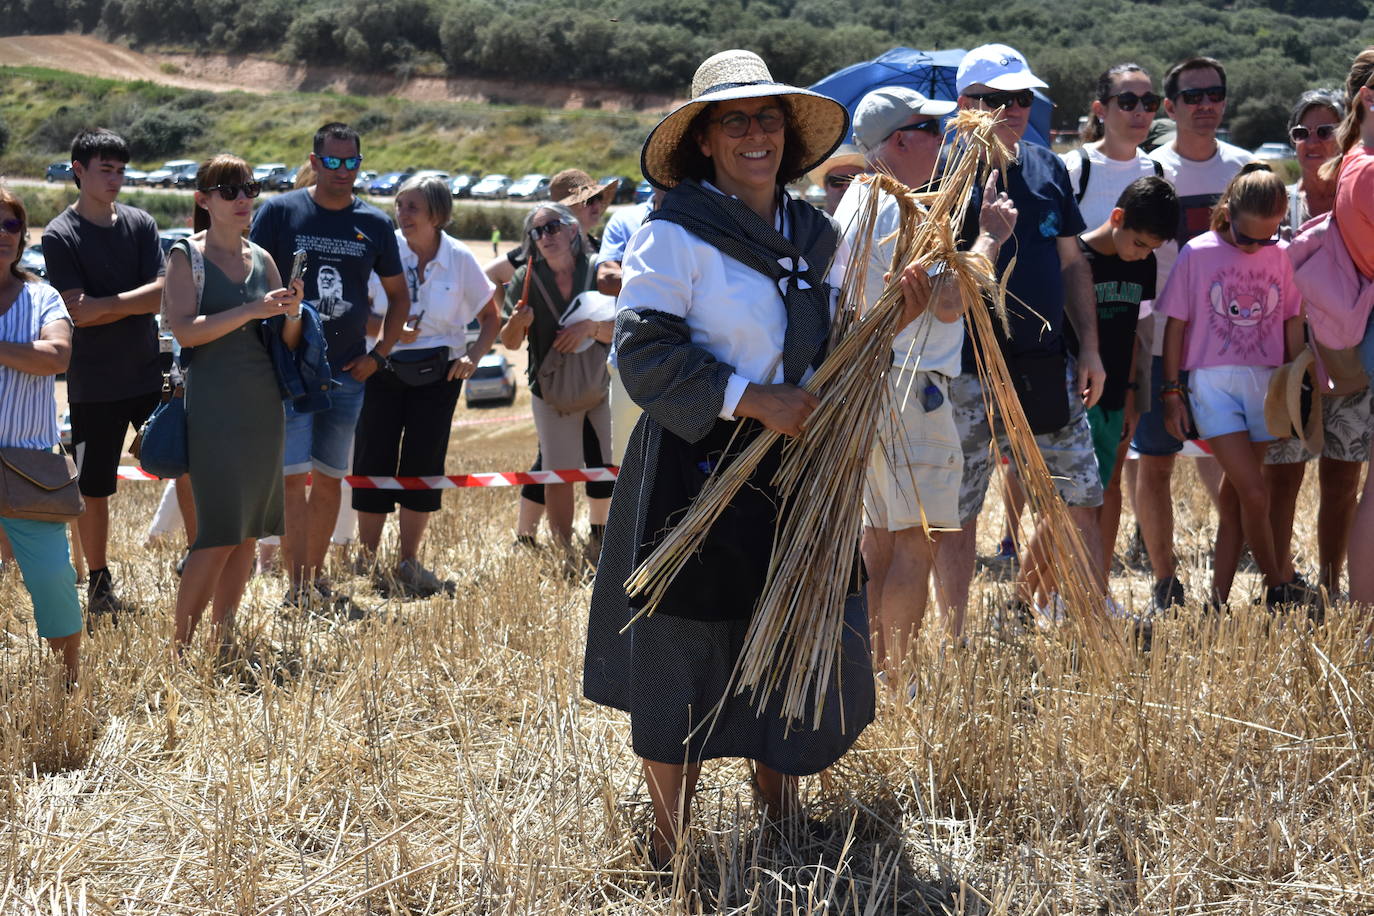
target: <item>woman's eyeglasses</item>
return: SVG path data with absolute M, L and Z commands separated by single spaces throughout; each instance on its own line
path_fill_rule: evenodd
M 1123 111 L 1134 111 L 1138 105 L 1143 106 L 1144 110 L 1152 113 L 1158 110 L 1162 101 L 1161 97 L 1152 92 L 1142 94 L 1126 91 L 1100 99 L 1104 104 L 1116 98 L 1118 107 Z
M 259 181 L 248 181 L 250 182 L 223 184 L 199 189 L 204 193 L 209 194 L 218 192 L 225 201 L 232 201 L 237 199 L 241 193 L 250 199 L 258 197 L 263 189 Z
M 351 171 L 358 169 L 364 159 L 361 155 L 349 157 L 325 156 L 317 156 L 317 157 L 325 169 L 333 171 L 342 168 Z
M 541 225 L 532 226 L 529 232 L 531 239 L 537 242 L 543 237 L 552 237 L 557 235 L 564 229 L 564 224 L 560 221 L 552 221 Z
M 735 139 L 744 137 L 749 131 L 750 121 L 756 121 L 760 130 L 765 133 L 775 133 L 783 128 L 786 120 L 783 111 L 776 107 L 767 107 L 752 115 L 748 115 L 740 111 L 732 111 L 714 120 L 726 136 Z
M 989 108 L 1003 108 L 1015 105 L 1024 109 L 1030 108 L 1034 100 L 1034 95 L 1031 89 L 1024 89 L 1020 90 L 1006 90 L 975 94 L 965 93 L 968 98 L 981 102 Z
M 1208 101 L 1214 103 L 1220 103 L 1226 99 L 1227 93 L 1226 87 L 1221 85 L 1208 87 L 1184 89 L 1177 91 L 1174 97 L 1191 106 L 1200 104 L 1205 96 Z
M 0 220 L 0 231 L 6 234 L 17 235 L 23 232 L 24 228 L 24 223 L 20 220 L 13 217 L 8 219 Z
M 1314 133 L 1318 141 L 1328 141 L 1336 134 L 1339 124 L 1324 124 L 1312 129 L 1301 125 L 1292 127 L 1288 133 L 1293 143 L 1308 141 Z

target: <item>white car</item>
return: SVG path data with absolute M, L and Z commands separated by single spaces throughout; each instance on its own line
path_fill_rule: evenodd
M 198 167 L 198 162 L 194 160 L 181 159 L 168 161 L 161 168 L 148 172 L 144 182 L 149 186 L 171 187 L 175 182 L 178 176 L 190 168 Z
M 473 374 L 464 385 L 466 405 L 470 407 L 477 403 L 495 401 L 504 403 L 508 405 L 514 402 L 517 386 L 514 367 L 503 354 L 492 352 L 482 358 Z
M 507 188 L 511 185 L 512 181 L 508 176 L 497 174 L 492 174 L 484 177 L 472 188 L 471 197 L 482 199 L 496 199 L 505 197 Z
M 285 163 L 264 163 L 254 166 L 252 176 L 254 181 L 265 182 L 281 176 L 289 169 Z
M 1255 159 L 1262 161 L 1276 161 L 1294 158 L 1295 153 L 1293 149 L 1287 142 L 1264 142 L 1252 152 Z
M 550 182 L 549 177 L 538 173 L 532 173 L 524 176 L 518 181 L 510 185 L 506 192 L 507 198 L 535 200 L 547 195 Z

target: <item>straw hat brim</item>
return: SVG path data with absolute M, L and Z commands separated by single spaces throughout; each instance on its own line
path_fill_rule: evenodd
M 567 206 L 571 206 L 584 203 L 600 196 L 605 196 L 607 206 L 613 201 L 614 195 L 620 183 L 619 179 L 614 179 L 602 185 L 585 187 L 556 202 Z
M 808 180 L 813 184 L 818 186 L 822 185 L 828 173 L 834 169 L 845 166 L 857 167 L 868 170 L 869 166 L 866 157 L 861 153 L 851 153 L 842 155 L 828 157 L 807 173 Z
M 641 151 L 641 170 L 647 180 L 656 187 L 668 191 L 684 177 L 674 173 L 671 164 L 672 154 L 684 140 L 690 124 L 700 111 L 712 103 L 776 96 L 786 99 L 793 129 L 800 137 L 804 148 L 800 171 L 803 175 L 824 162 L 841 144 L 849 131 L 850 118 L 847 110 L 838 101 L 814 92 L 785 84 L 761 82 L 728 87 L 708 92 L 683 104 L 668 115 L 651 131 Z
M 1293 361 L 1277 368 L 1270 379 L 1265 400 L 1265 425 L 1270 434 L 1282 438 L 1297 436 L 1310 454 L 1321 454 L 1324 443 L 1324 428 L 1320 386 L 1317 382 L 1315 363 L 1311 351 L 1305 348 Z M 1309 376 L 1311 380 L 1310 388 L 1311 394 L 1310 408 L 1305 418 L 1302 411 L 1303 382 Z

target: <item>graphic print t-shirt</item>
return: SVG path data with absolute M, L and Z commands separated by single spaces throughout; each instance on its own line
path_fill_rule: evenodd
M 1155 298 L 1156 265 L 1153 253 L 1140 261 L 1126 261 L 1115 255 L 1103 255 L 1079 238 L 1079 246 L 1091 269 L 1098 318 L 1099 354 L 1107 372 L 1107 380 L 1099 403 L 1104 409 L 1117 410 L 1124 408 L 1126 388 L 1133 352 L 1140 302 Z M 1077 356 L 1079 344 L 1070 325 L 1065 327 L 1071 351 Z
M 1284 320 L 1298 315 L 1302 298 L 1294 283 L 1291 264 L 1284 243 L 1259 249 L 1253 254 L 1243 253 L 1211 230 L 1185 245 L 1156 304 L 1156 311 L 1187 322 L 1181 369 L 1221 366 L 1277 367 L 1284 362 Z
M 355 198 L 350 207 L 335 211 L 318 206 L 306 189 L 299 189 L 270 199 L 256 212 L 249 238 L 272 254 L 285 283 L 290 271 L 295 250 L 307 251 L 304 300 L 320 314 L 328 344 L 328 359 L 334 371 L 366 351 L 365 332 L 369 312 L 368 281 L 374 271 L 381 277 L 397 276 L 402 270 L 392 222 L 382 211 Z

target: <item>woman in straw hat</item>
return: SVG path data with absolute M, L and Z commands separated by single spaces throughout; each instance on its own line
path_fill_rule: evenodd
M 774 81 L 763 61 L 747 50 L 718 53 L 699 66 L 690 99 L 652 130 L 642 150 L 642 173 L 668 194 L 627 245 L 616 330 L 619 369 L 629 394 L 645 411 L 633 432 L 615 492 L 591 607 L 583 689 L 588 699 L 630 712 L 633 750 L 642 758 L 655 816 L 650 853 L 656 863 L 667 862 L 681 835 L 703 759 L 745 757 L 755 763 L 753 787 L 764 814 L 778 817 L 797 811 L 797 777 L 819 772 L 841 757 L 872 718 L 874 700 L 864 600 L 857 583 L 847 605 L 842 669 L 823 706 L 819 726 L 780 717 L 777 696 L 764 697 L 760 714 L 753 696 L 733 694 L 732 672 L 764 582 L 778 518 L 770 482 L 779 462 L 773 449 L 648 616 L 636 617 L 644 599 L 626 594 L 624 583 L 696 496 L 709 473 L 730 462 L 765 427 L 791 437 L 800 434 L 818 401 L 800 386 L 824 355 L 833 301 L 841 280 L 845 253 L 831 218 L 786 194 L 783 186 L 824 161 L 848 132 L 848 114 L 835 100 Z M 911 303 L 929 294 L 924 273 L 910 269 L 903 275 Z

